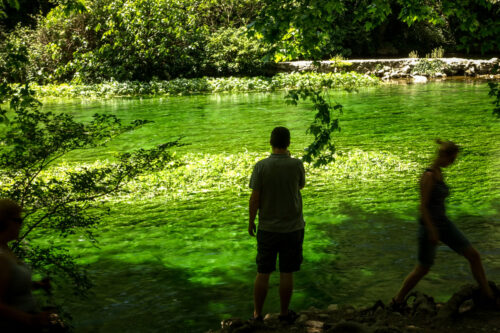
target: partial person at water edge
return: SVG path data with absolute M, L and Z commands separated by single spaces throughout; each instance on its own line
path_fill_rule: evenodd
M 257 232 L 257 274 L 254 285 L 254 311 L 252 321 L 262 321 L 262 311 L 268 290 L 270 274 L 276 270 L 276 261 L 279 256 L 280 283 L 279 287 L 280 303 L 280 312 L 279 319 L 284 322 L 292 323 L 298 317 L 289 307 L 293 291 L 293 273 L 299 271 L 303 259 L 302 250 L 305 223 L 303 218 L 301 190 L 305 184 L 305 171 L 301 160 L 291 157 L 288 148 L 290 144 L 290 131 L 284 127 L 277 127 L 272 130 L 270 141 L 272 149 L 272 154 L 255 165 L 250 180 L 250 187 L 252 191 L 249 204 L 249 218 L 248 233 L 253 237 Z M 258 211 L 258 229 L 254 222 Z
M 391 305 L 395 310 L 404 309 L 406 296 L 429 271 L 434 262 L 437 246 L 440 241 L 468 260 L 473 276 L 480 286 L 484 299 L 484 304 L 497 308 L 499 300 L 488 283 L 479 252 L 471 245 L 469 241 L 446 215 L 445 200 L 449 193 L 449 189 L 444 181 L 442 170 L 454 163 L 460 149 L 454 142 L 437 140 L 439 147 L 437 156 L 431 166 L 424 171 L 420 181 L 420 212 L 418 238 L 418 264 L 410 274 L 406 277 L 400 290 L 392 300 Z
M 30 269 L 27 264 L 17 257 L 8 246 L 9 242 L 18 239 L 23 220 L 21 216 L 22 212 L 22 208 L 15 202 L 9 199 L 0 199 L 0 332 L 5 333 L 16 332 L 14 333 L 27 332 L 65 332 L 67 331 L 56 313 L 46 312 L 40 312 L 35 299 L 32 293 L 32 289 L 41 288 L 46 290 L 50 290 L 50 281 L 47 279 L 40 282 L 33 282 Z

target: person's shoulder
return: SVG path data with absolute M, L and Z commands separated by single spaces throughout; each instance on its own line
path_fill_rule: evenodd
M 255 163 L 256 168 L 258 166 L 264 165 L 262 164 L 268 163 L 266 162 L 270 159 L 268 158 L 264 158 L 260 160 Z
M 264 158 L 256 162 L 254 166 L 254 170 L 260 170 L 267 165 L 269 161 L 268 162 L 269 158 Z
M 293 162 L 294 163 L 299 166 L 303 166 L 303 161 L 301 159 L 297 158 L 295 158 L 291 157 L 291 159 Z

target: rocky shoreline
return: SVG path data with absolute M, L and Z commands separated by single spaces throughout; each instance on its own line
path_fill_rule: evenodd
M 310 61 L 303 61 L 283 62 L 275 64 L 275 72 L 305 72 L 310 71 L 326 73 L 331 72 L 352 71 L 364 74 L 379 76 L 383 80 L 404 79 L 408 79 L 416 81 L 425 81 L 430 78 L 443 78 L 451 76 L 460 76 L 489 79 L 500 79 L 500 72 L 495 74 L 495 67 L 500 65 L 500 61 L 497 57 L 487 60 L 480 60 L 457 58 L 404 58 L 400 59 L 378 59 L 356 60 L 345 60 L 323 61 L 316 62 Z
M 262 323 L 234 318 L 222 321 L 220 330 L 208 332 L 215 333 L 253 333 L 264 332 L 331 333 L 349 332 L 354 333 L 401 333 L 420 332 L 424 333 L 451 332 L 471 333 L 482 332 L 500 332 L 500 312 L 485 303 L 478 288 L 471 285 L 465 285 L 445 303 L 436 303 L 432 297 L 419 292 L 412 292 L 407 299 L 407 306 L 397 311 L 380 301 L 362 308 L 355 308 L 351 306 L 341 306 L 333 304 L 324 309 L 311 308 L 299 312 L 297 320 L 292 324 L 281 323 L 278 319 L 278 314 L 267 314 Z M 497 295 L 500 294 L 494 283 L 490 282 Z

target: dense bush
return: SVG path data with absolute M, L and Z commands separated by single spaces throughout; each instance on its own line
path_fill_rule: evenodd
M 10 34 L 8 38 L 3 35 L 0 41 L 0 73 L 2 81 L 13 82 L 25 82 L 27 77 L 28 69 L 27 59 L 28 51 L 28 46 L 29 46 L 27 37 L 29 33 L 29 29 L 21 28 L 19 30 Z M 16 66 L 11 65 L 15 62 Z
M 181 78 L 168 81 L 155 81 L 145 82 L 133 81 L 119 82 L 115 81 L 97 84 L 86 85 L 68 84 L 55 84 L 43 85 L 31 84 L 30 88 L 35 91 L 38 97 L 57 97 L 80 98 L 112 97 L 127 96 L 154 96 L 219 92 L 271 91 L 282 89 L 295 89 L 308 88 L 312 89 L 333 88 L 354 89 L 360 87 L 377 85 L 380 81 L 375 77 L 353 72 L 349 73 L 306 73 L 278 74 L 273 77 L 253 77 L 201 78 L 187 79 Z
M 250 39 L 242 25 L 252 17 L 252 10 L 257 10 L 257 0 L 234 0 L 222 5 L 208 1 L 200 2 L 189 0 L 89 0 L 85 2 L 86 9 L 68 12 L 62 5 L 55 8 L 45 17 L 40 17 L 36 30 L 21 29 L 9 35 L 6 42 L 13 44 L 29 43 L 29 66 L 21 68 L 19 78 L 31 77 L 40 83 L 51 82 L 65 82 L 86 83 L 112 80 L 125 81 L 129 80 L 148 81 L 152 79 L 167 80 L 179 77 L 200 77 L 206 75 L 251 75 L 260 74 L 265 65 L 261 60 L 270 48 L 255 38 Z M 214 18 L 222 12 L 226 18 Z
M 269 63 L 262 60 L 264 60 L 269 51 L 269 46 L 264 44 L 257 39 L 249 37 L 244 26 L 239 28 L 224 28 L 216 31 L 209 36 L 205 47 L 206 59 L 203 74 L 213 76 L 244 75 L 259 75 L 265 73 Z

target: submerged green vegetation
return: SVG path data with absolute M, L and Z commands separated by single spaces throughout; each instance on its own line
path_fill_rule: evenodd
M 257 161 L 267 157 L 268 153 L 247 152 L 233 154 L 213 153 L 215 154 L 191 153 L 183 154 L 167 164 L 163 170 L 140 175 L 126 184 L 120 193 L 103 197 L 103 202 L 122 203 L 146 200 L 162 197 L 164 201 L 186 200 L 200 195 L 228 191 L 241 194 L 246 196 L 248 191 L 249 172 Z M 335 162 L 319 167 L 314 168 L 306 163 L 306 172 L 308 176 L 308 184 L 312 187 L 324 185 L 325 180 L 337 182 L 349 179 L 356 179 L 362 182 L 372 179 L 389 179 L 395 171 L 398 178 L 411 178 L 418 170 L 418 163 L 403 160 L 399 157 L 386 152 L 370 152 L 359 150 L 341 152 L 333 155 Z M 83 170 L 87 168 L 97 170 L 114 166 L 114 161 L 104 160 L 91 163 L 67 162 L 52 168 L 48 171 L 41 174 L 41 177 L 53 178 L 63 182 L 68 180 L 67 175 L 79 170 Z
M 92 98 L 130 97 L 137 96 L 163 96 L 208 93 L 233 92 L 272 91 L 286 89 L 299 89 L 303 87 L 320 90 L 324 88 L 353 90 L 362 87 L 378 85 L 380 81 L 377 77 L 350 72 L 352 73 L 296 73 L 288 74 L 280 73 L 271 77 L 241 77 L 215 78 L 175 79 L 170 81 L 130 82 L 119 82 L 115 81 L 104 83 L 85 85 L 74 84 L 44 85 L 31 84 L 30 88 L 34 90 L 38 97 Z

